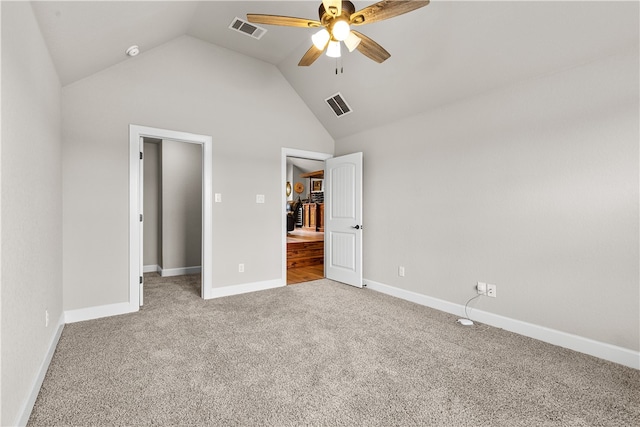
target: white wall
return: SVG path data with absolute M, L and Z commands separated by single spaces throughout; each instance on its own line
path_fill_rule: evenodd
M 36 396 L 30 393 L 38 389 L 47 365 L 46 361 L 62 327 L 62 225 L 60 97 L 61 93 L 60 83 L 29 3 L 23 2 L 2 2 L 2 89 L 1 238 L 1 297 L 2 313 L 1 336 L 2 392 L 0 425 L 14 425 L 26 422 L 24 418 L 29 413 Z M 45 310 L 49 311 L 50 323 L 45 328 Z
M 637 351 L 639 347 L 639 156 L 638 53 L 635 49 L 623 54 L 603 59 L 448 106 L 336 141 L 336 155 L 362 150 L 364 154 L 364 277 L 373 281 L 462 305 L 473 296 L 477 280 L 497 284 L 497 299 L 484 297 L 474 306 L 485 311 Z M 405 265 L 406 277 L 397 277 L 398 265 Z
M 283 279 L 281 267 L 281 147 L 332 153 L 335 143 L 274 66 L 189 37 L 185 36 L 63 88 L 63 141 L 64 247 L 63 258 L 65 310 L 128 302 L 128 125 L 133 124 L 213 136 L 213 191 L 222 194 L 222 202 L 213 206 L 213 287 L 219 287 Z M 255 204 L 256 194 L 265 194 L 266 204 Z M 245 273 L 238 273 L 238 263 L 245 263 Z M 87 162 L 86 158 L 99 158 L 100 162 Z
M 162 259 L 161 265 L 163 269 L 174 269 L 201 266 L 202 206 L 202 146 L 198 144 L 162 140 L 162 168 L 161 172 L 162 182 Z
M 143 208 L 144 212 L 143 231 L 144 238 L 143 245 L 143 266 L 156 266 L 161 265 L 161 217 L 160 208 L 161 204 L 160 143 L 144 142 L 144 181 Z
M 308 191 L 307 186 L 308 188 L 308 179 L 302 178 L 299 176 L 303 173 L 297 166 L 293 165 L 292 172 L 292 187 L 295 187 L 296 182 L 301 182 L 304 186 L 304 191 L 299 194 L 292 188 L 292 200 L 297 201 L 299 197 L 303 199 L 307 198 Z

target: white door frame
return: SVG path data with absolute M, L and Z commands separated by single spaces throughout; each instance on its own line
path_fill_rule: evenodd
M 288 148 L 282 148 L 281 161 L 281 184 L 282 192 L 281 201 L 282 211 L 281 215 L 282 221 L 282 230 L 281 234 L 282 238 L 282 281 L 285 286 L 287 282 L 287 255 L 286 250 L 287 240 L 286 205 L 287 201 L 286 188 L 286 169 L 287 157 L 294 157 L 306 159 L 324 161 L 334 156 L 331 154 Z
M 141 224 L 139 216 L 140 176 L 140 146 L 143 137 L 171 140 L 202 145 L 203 149 L 202 202 L 202 237 L 201 241 L 202 273 L 201 294 L 203 299 L 212 299 L 212 285 L 213 279 L 212 261 L 213 247 L 212 218 L 213 187 L 212 183 L 213 155 L 212 137 L 182 132 L 130 124 L 129 129 L 129 156 L 130 160 L 129 177 L 129 277 L 129 302 L 131 311 L 138 311 L 140 304 L 140 292 L 139 278 L 144 274 L 140 270 L 141 260 L 141 247 L 140 234 Z

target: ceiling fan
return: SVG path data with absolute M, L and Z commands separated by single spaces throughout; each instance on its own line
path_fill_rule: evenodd
M 249 22 L 260 24 L 310 28 L 322 28 L 312 36 L 313 44 L 300 60 L 298 66 L 309 66 L 320 57 L 326 49 L 328 56 L 337 58 L 341 56 L 340 42 L 344 42 L 350 53 L 355 49 L 374 61 L 381 63 L 390 57 L 390 53 L 372 39 L 357 31 L 351 30 L 351 26 L 357 26 L 382 21 L 420 8 L 429 4 L 429 0 L 424 1 L 408 0 L 383 0 L 357 11 L 351 1 L 329 0 L 323 0 L 319 7 L 319 20 L 276 15 L 252 14 L 246 14 Z

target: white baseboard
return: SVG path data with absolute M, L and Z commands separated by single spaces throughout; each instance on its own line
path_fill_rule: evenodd
M 19 412 L 19 419 L 12 425 L 22 426 L 26 426 L 30 417 L 32 411 L 50 364 L 64 327 L 64 313 L 61 313 L 57 323 L 55 326 L 57 329 L 49 344 L 48 350 L 31 387 L 31 391 L 27 399 Z
M 194 266 L 190 267 L 185 267 L 168 269 L 164 269 L 159 266 L 157 270 L 162 277 L 181 276 L 179 275 L 194 274 L 201 273 L 201 266 Z
M 560 331 L 483 311 L 473 308 L 471 317 L 473 320 L 552 344 L 637 369 L 640 369 L 640 352 Z M 453 303 L 406 290 L 365 279 L 363 283 L 370 289 L 458 316 L 465 317 L 464 310 L 464 305 Z
M 211 297 L 216 298 L 241 294 L 251 292 L 264 290 L 286 286 L 281 279 L 276 279 L 274 280 L 266 281 L 234 285 L 216 288 L 212 288 Z
M 84 308 L 82 309 L 68 310 L 64 312 L 64 319 L 65 323 L 72 323 L 106 317 L 134 312 L 139 310 L 139 307 L 132 307 L 130 303 L 120 303 Z
M 156 264 L 157 265 L 147 265 L 143 266 L 143 273 L 161 272 L 161 268 L 160 266 Z

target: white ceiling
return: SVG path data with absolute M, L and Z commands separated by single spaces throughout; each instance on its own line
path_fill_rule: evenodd
M 310 67 L 297 67 L 298 61 L 310 46 L 311 29 L 265 26 L 268 31 L 259 41 L 227 28 L 235 16 L 245 19 L 247 13 L 277 14 L 316 19 L 319 0 L 299 1 L 197 1 L 153 2 L 149 1 L 67 2 L 33 2 L 33 8 L 63 85 L 67 85 L 128 59 L 124 53 L 130 45 L 138 44 L 143 53 L 184 34 L 275 64 L 327 130 L 336 139 L 376 126 L 469 97 L 589 62 L 596 59 L 639 47 L 639 6 L 638 2 L 586 1 L 553 2 L 492 1 L 433 1 L 426 7 L 392 19 L 360 27 L 358 30 L 377 41 L 391 53 L 391 58 L 381 65 L 373 62 L 357 52 L 343 54 L 341 65 L 345 72 L 335 75 L 336 60 L 323 56 Z M 341 118 L 335 117 L 323 100 L 340 91 L 354 112 Z M 374 3 L 355 1 L 356 10 Z

